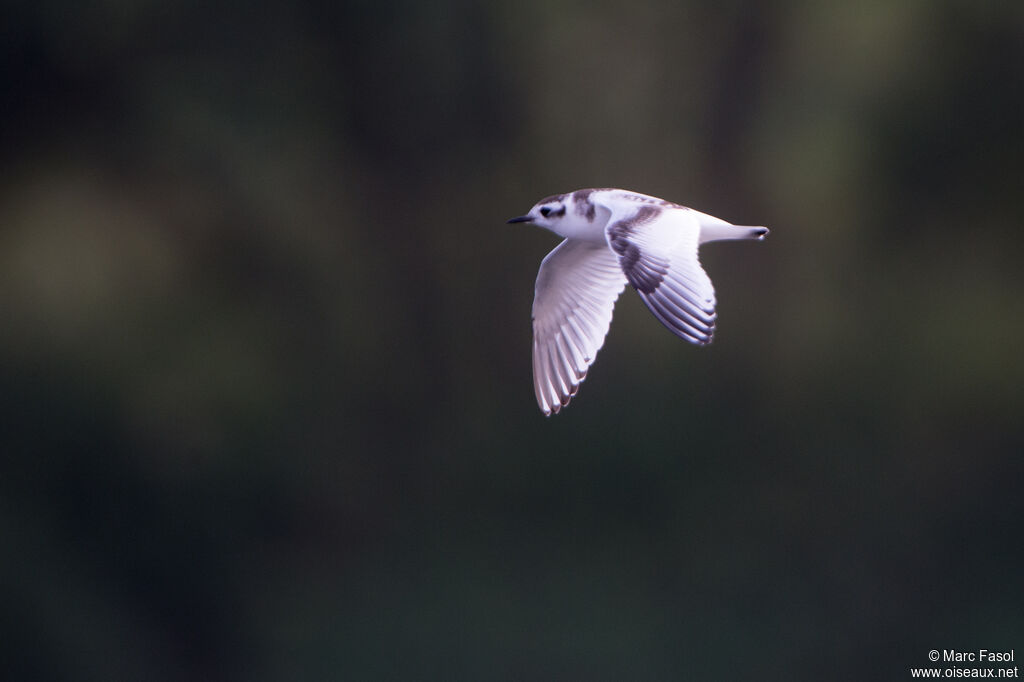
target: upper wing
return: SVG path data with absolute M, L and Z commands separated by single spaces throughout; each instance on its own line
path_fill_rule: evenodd
M 609 197 L 605 206 L 611 213 L 605 232 L 608 243 L 618 257 L 622 271 L 654 315 L 673 332 L 692 343 L 703 345 L 711 342 L 716 318 L 714 287 L 699 262 L 697 254 L 701 227 L 698 219 L 690 209 L 668 205 L 631 201 Z
M 538 403 L 545 415 L 559 412 L 577 391 L 604 340 L 610 325 L 614 303 L 626 284 L 626 279 L 615 255 L 606 244 L 566 239 L 544 258 L 537 277 L 533 310 L 533 362 L 535 391 Z

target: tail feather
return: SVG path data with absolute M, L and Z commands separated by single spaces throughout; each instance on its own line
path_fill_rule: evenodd
M 769 232 L 768 228 L 761 226 L 739 226 L 726 223 L 722 224 L 702 224 L 699 242 L 702 244 L 710 241 L 733 240 L 744 240 L 749 239 L 762 241 Z
M 699 243 L 703 244 L 711 241 L 752 239 L 762 241 L 769 231 L 765 226 L 743 226 L 735 225 L 716 217 L 697 211 L 692 212 L 696 214 L 700 227 Z

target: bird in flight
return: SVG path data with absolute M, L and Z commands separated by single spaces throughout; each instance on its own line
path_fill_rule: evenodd
M 651 196 L 621 189 L 583 189 L 540 199 L 527 214 L 510 219 L 509 223 L 532 223 L 566 238 L 541 263 L 536 282 L 533 306 L 533 376 L 537 402 L 545 415 L 557 414 L 577 392 L 609 330 L 614 304 L 627 283 L 633 286 L 655 317 L 675 334 L 692 343 L 704 346 L 712 341 L 716 316 L 714 287 L 698 260 L 698 247 L 706 242 L 725 240 L 763 240 L 769 229 L 761 226 L 739 226 L 689 208 Z

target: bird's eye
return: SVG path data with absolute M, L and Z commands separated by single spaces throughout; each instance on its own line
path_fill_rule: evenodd
M 540 209 L 540 212 L 542 216 L 546 218 L 547 217 L 551 214 L 552 210 L 550 207 L 545 206 Z

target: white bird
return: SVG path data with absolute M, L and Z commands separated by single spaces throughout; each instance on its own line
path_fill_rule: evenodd
M 657 319 L 674 333 L 692 343 L 704 346 L 712 341 L 716 316 L 714 287 L 698 261 L 698 247 L 703 243 L 720 240 L 763 239 L 769 230 L 761 226 L 738 226 L 689 208 L 651 196 L 619 189 L 583 189 L 570 193 L 550 196 L 538 201 L 526 215 L 510 219 L 509 223 L 529 222 L 566 238 L 543 259 L 536 281 L 533 308 L 533 371 L 536 399 L 547 417 L 565 407 L 577 392 L 609 330 L 614 304 L 627 283 L 631 284 Z

